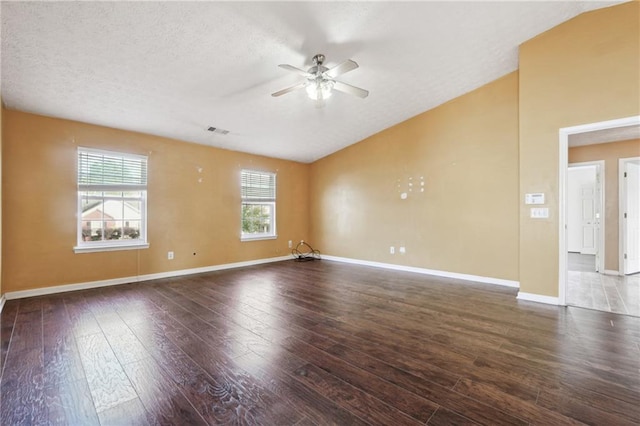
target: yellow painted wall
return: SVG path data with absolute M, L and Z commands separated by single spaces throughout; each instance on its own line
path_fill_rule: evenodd
M 483 87 L 395 126 L 312 164 L 310 177 L 311 207 L 311 244 L 322 252 L 337 256 L 512 280 L 518 280 L 518 73 L 512 73 Z M 406 254 L 389 254 L 390 246 L 406 246 Z M 402 191 L 409 195 L 401 200 Z
M 605 222 L 605 270 L 619 271 L 619 174 L 619 158 L 640 157 L 640 139 L 631 140 L 612 143 L 606 143 L 569 148 L 569 163 L 575 163 L 601 160 L 605 160 L 605 192 L 604 196 L 605 202 L 604 210 Z
M 640 114 L 640 10 L 638 1 L 585 13 L 526 42 L 520 48 L 520 109 L 520 282 L 522 292 L 554 297 L 558 295 L 558 198 L 559 162 L 558 133 L 560 128 L 632 116 Z M 544 191 L 550 212 L 550 219 L 530 219 L 524 204 L 524 193 Z
M 246 154 L 132 132 L 6 110 L 4 115 L 3 222 L 4 292 L 156 273 L 288 255 L 287 240 L 308 239 L 308 165 Z M 77 146 L 149 155 L 148 210 L 148 231 L 149 249 L 108 252 L 75 254 L 77 194 L 76 178 Z M 240 242 L 240 172 L 242 168 L 277 172 L 277 240 Z M 175 260 L 167 260 L 168 250 L 175 251 Z

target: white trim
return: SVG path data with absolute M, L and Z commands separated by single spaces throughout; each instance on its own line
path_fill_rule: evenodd
M 597 200 L 598 205 L 597 210 L 600 215 L 598 220 L 597 251 L 598 255 L 597 272 L 603 273 L 605 266 L 605 234 L 606 236 L 605 228 L 606 224 L 605 209 L 606 203 L 605 160 L 594 160 L 594 161 L 571 163 L 568 164 L 568 168 L 595 167 L 596 171 L 598 192 L 599 196 Z
M 555 297 L 523 292 L 519 291 L 516 299 L 522 300 L 553 305 L 561 305 L 559 298 Z
M 282 261 L 291 259 L 291 255 L 278 257 L 254 260 L 189 269 L 171 271 L 160 273 L 127 277 L 105 280 L 55 286 L 36 289 L 11 292 L 7 292 L 4 297 L 8 300 L 60 293 L 79 290 L 139 282 L 158 279 L 202 273 L 249 266 Z
M 5 295 L 2 295 L 0 298 L 0 313 L 1 313 L 7 299 L 6 299 Z
M 620 272 L 616 270 L 606 270 L 606 268 L 603 272 L 604 275 L 621 276 Z
M 566 307 L 566 284 L 568 280 L 568 260 L 567 223 L 567 200 L 568 170 L 568 139 L 569 133 L 565 133 L 560 128 L 559 135 L 559 162 L 558 213 L 559 259 L 558 282 L 558 304 Z M 523 300 L 530 300 L 524 296 Z M 524 295 L 529 293 L 521 293 Z
M 627 158 L 618 158 L 618 193 L 619 201 L 618 205 L 619 217 L 618 227 L 619 241 L 619 249 L 618 253 L 619 261 L 619 275 L 625 275 L 626 271 L 626 263 L 623 255 L 627 252 L 627 243 L 626 226 L 627 222 L 623 216 L 627 209 L 626 202 L 627 196 L 626 182 L 624 176 L 626 169 L 626 162 L 634 162 L 640 159 L 640 157 L 629 157 Z
M 339 262 L 387 269 L 403 271 L 436 276 L 471 281 L 504 286 L 519 288 L 519 282 L 510 280 L 488 277 L 466 274 L 444 271 L 413 267 L 386 263 L 347 258 L 334 256 L 322 255 L 322 259 Z
M 559 151 L 558 174 L 559 178 L 558 199 L 559 220 L 558 227 L 559 254 L 558 283 L 558 290 L 559 296 L 557 299 L 559 305 L 566 306 L 566 287 L 568 279 L 567 256 L 566 213 L 566 202 L 568 159 L 568 143 L 569 135 L 593 131 L 636 125 L 640 125 L 640 115 L 630 117 L 562 128 L 559 129 Z M 539 296 L 547 298 L 550 296 Z
M 119 244 L 101 245 L 97 245 L 75 246 L 73 249 L 75 253 L 90 253 L 94 252 L 115 251 L 128 250 L 141 249 L 145 249 L 149 248 L 150 244 L 148 243 L 143 243 L 139 244 Z
M 278 238 L 278 235 L 259 234 L 255 236 L 249 236 L 252 235 L 256 235 L 254 234 L 247 234 L 247 236 L 241 236 L 241 242 L 255 241 L 266 240 L 273 240 Z
M 624 173 L 624 162 L 619 157 L 618 162 L 618 211 L 619 215 L 618 222 L 618 240 L 619 244 L 618 251 L 618 256 L 619 270 L 623 275 L 625 270 L 624 253 L 626 236 L 625 235 L 624 212 L 626 209 L 625 191 Z
M 188 275 L 210 272 L 229 269 L 244 267 L 277 262 L 293 259 L 290 255 L 277 257 L 238 262 L 228 264 L 214 265 L 205 267 L 182 270 L 172 271 L 161 273 L 143 275 L 139 277 L 138 281 L 144 281 Z
M 137 277 L 124 277 L 126 278 L 121 278 L 97 281 L 82 283 L 62 285 L 28 290 L 24 290 L 11 292 L 7 292 L 5 295 L 8 300 L 18 299 L 66 292 L 80 290 L 131 283 L 138 281 Z

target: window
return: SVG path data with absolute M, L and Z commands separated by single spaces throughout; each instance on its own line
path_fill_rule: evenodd
M 146 237 L 147 157 L 143 156 L 84 148 L 78 148 L 78 232 L 76 252 L 84 252 L 148 247 Z
M 246 240 L 276 238 L 276 208 L 275 204 L 276 198 L 276 175 L 272 173 L 247 170 L 241 170 L 242 223 L 241 239 Z

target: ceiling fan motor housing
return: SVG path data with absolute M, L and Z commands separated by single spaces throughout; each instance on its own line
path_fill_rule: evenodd
M 323 54 L 316 54 L 312 59 L 313 64 L 316 65 L 322 65 L 325 59 L 325 55 Z

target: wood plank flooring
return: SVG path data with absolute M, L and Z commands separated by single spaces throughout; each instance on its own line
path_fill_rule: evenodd
M 7 302 L 1 314 L 0 335 L 1 400 L 0 425 L 68 424 L 73 425 L 175 424 L 338 425 L 388 424 L 393 425 L 549 425 L 637 425 L 640 421 L 640 318 L 575 308 L 561 308 L 516 300 L 516 289 L 323 261 L 287 262 Z

